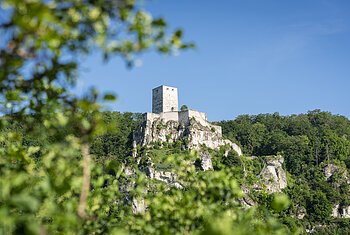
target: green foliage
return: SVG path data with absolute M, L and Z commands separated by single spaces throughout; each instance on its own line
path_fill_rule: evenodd
M 149 208 L 144 213 L 128 218 L 126 226 L 128 226 L 130 231 L 145 234 L 188 234 L 220 234 L 288 234 L 289 232 L 287 228 L 281 224 L 268 213 L 260 213 L 256 208 L 246 209 L 240 209 L 238 199 L 242 197 L 242 193 L 236 180 L 233 172 L 228 168 L 223 168 L 218 171 L 210 171 L 204 172 L 196 170 L 191 161 L 188 161 L 189 156 L 183 159 L 175 158 L 171 154 L 166 157 L 163 154 L 163 161 L 170 161 L 176 165 L 177 180 L 185 189 L 177 189 L 166 184 L 153 182 L 146 195 L 144 196 Z M 152 158 L 156 161 L 156 157 L 162 157 L 159 151 L 157 155 Z M 146 181 L 144 184 L 149 185 Z
M 232 151 L 230 151 L 228 155 L 223 157 L 222 160 L 222 164 L 227 165 L 225 166 L 231 167 L 239 165 L 243 165 L 242 164 L 241 160 L 242 161 L 236 152 Z
M 89 194 L 87 210 L 90 218 L 82 219 L 76 216 L 76 208 L 79 204 L 77 196 L 80 192 L 81 176 L 74 166 L 79 164 L 79 144 L 78 139 L 74 138 L 65 143 L 67 151 L 73 150 L 68 144 L 74 144 L 75 152 L 67 152 L 67 159 L 63 158 L 62 145 L 58 144 L 56 148 L 49 144 L 43 147 L 55 155 L 59 150 L 61 154 L 52 159 L 48 158 L 45 151 L 40 156 L 38 165 L 32 157 L 32 167 L 48 172 L 43 183 L 50 182 L 56 188 L 47 188 L 46 192 L 55 195 L 60 198 L 59 202 L 50 201 L 50 197 L 44 193 L 38 200 L 37 195 L 32 196 L 25 194 L 18 198 L 12 194 L 11 200 L 9 204 L 22 209 L 22 217 L 3 226 L 9 231 L 17 232 L 17 225 L 20 233 L 29 233 L 30 226 L 35 227 L 32 233 L 38 234 L 41 228 L 51 233 L 59 231 L 66 233 L 78 233 L 113 234 L 113 229 L 122 228 L 129 233 L 157 234 L 210 233 L 228 234 L 233 233 L 249 234 L 253 232 L 260 234 L 286 234 L 289 230 L 268 214 L 261 214 L 255 207 L 249 210 L 241 209 L 237 201 L 242 195 L 237 180 L 237 172 L 233 171 L 236 163 L 239 168 L 242 163 L 238 156 L 232 152 L 228 157 L 234 158 L 227 166 L 220 163 L 221 170 L 213 172 L 197 172 L 192 163 L 198 157 L 196 151 L 178 150 L 177 144 L 150 149 L 144 149 L 140 152 L 151 159 L 156 170 L 175 172 L 178 176 L 178 181 L 185 189 L 179 189 L 148 179 L 143 172 L 138 172 L 132 176 L 123 174 L 123 160 L 115 157 L 102 158 L 96 155 L 91 166 L 92 170 L 91 186 L 93 190 Z M 131 213 L 131 205 L 122 201 L 126 197 L 144 198 L 149 208 L 145 213 L 136 216 Z M 106 112 L 102 114 L 106 123 L 117 124 L 121 122 L 133 123 L 132 115 Z M 124 138 L 133 133 L 131 129 L 125 129 Z M 8 185 L 15 186 L 6 176 L 4 180 Z M 35 154 L 40 148 L 30 148 L 31 154 Z M 218 222 L 218 218 L 224 218 L 224 224 Z M 36 192 L 25 187 L 23 191 Z M 12 139 L 8 139 L 8 143 L 14 143 Z M 139 164 L 148 166 L 147 162 Z M 38 223 L 31 223 L 32 219 Z M 74 162 L 71 157 L 75 155 Z
M 307 201 L 307 211 L 310 216 L 310 219 L 314 221 L 323 222 L 327 219 L 328 219 L 332 211 L 332 205 L 328 199 L 327 200 L 326 194 L 321 191 L 317 190 L 319 191 L 312 192 Z
M 284 210 L 287 209 L 290 203 L 288 196 L 284 194 L 276 194 L 275 193 L 274 198 L 271 204 L 272 208 L 276 211 L 279 212 Z
M 188 106 L 186 105 L 182 105 L 180 109 L 181 111 L 185 111 L 188 110 Z
M 106 161 L 106 158 L 113 159 L 117 159 L 120 161 L 124 160 L 129 156 L 131 156 L 132 148 L 133 132 L 139 124 L 141 119 L 140 115 L 136 114 L 129 113 L 107 112 L 103 112 L 102 115 L 103 123 L 111 127 L 102 135 L 96 136 L 91 145 L 91 153 L 95 155 L 97 159 L 102 158 Z
M 115 96 L 109 93 L 100 95 L 98 90 L 92 89 L 79 98 L 70 92 L 77 81 L 81 58 L 93 52 L 100 52 L 106 60 L 112 56 L 121 56 L 126 62 L 128 66 L 132 66 L 136 55 L 149 50 L 170 54 L 193 46 L 193 43 L 182 43 L 182 30 L 176 29 L 170 34 L 165 20 L 161 18 L 154 18 L 132 0 L 110 1 L 57 1 L 4 0 L 0 2 L 2 18 L 0 25 L 0 33 L 3 37 L 0 49 L 0 91 L 0 110 L 2 117 L 0 121 L 0 234 L 90 234 L 113 233 L 109 226 L 115 225 L 117 218 L 123 217 L 118 207 L 119 186 L 118 177 L 114 178 L 104 171 L 104 165 L 94 165 L 89 154 L 89 144 L 94 141 L 95 156 L 115 155 L 119 158 L 124 158 L 130 149 L 129 137 L 124 134 L 130 132 L 136 124 L 135 119 L 123 115 L 119 123 L 128 124 L 122 127 L 112 126 L 116 132 L 110 133 L 111 128 L 105 119 L 115 120 L 112 114 L 100 113 L 101 102 L 115 100 Z M 113 145 L 114 141 L 119 143 L 111 149 L 105 149 L 107 145 Z
M 345 206 L 349 201 L 348 183 L 344 183 L 344 172 L 349 170 L 350 148 L 350 121 L 346 118 L 318 110 L 314 110 L 306 114 L 286 116 L 281 116 L 277 113 L 273 114 L 260 114 L 255 116 L 243 115 L 232 121 L 225 121 L 217 123 L 223 127 L 223 133 L 226 137 L 236 141 L 241 144 L 245 153 L 257 156 L 282 154 L 285 159 L 285 164 L 287 171 L 289 187 L 285 191 L 291 199 L 291 206 L 284 218 L 289 218 L 298 214 L 303 210 L 306 214 L 304 219 L 304 223 L 308 223 L 312 226 L 324 223 L 329 223 L 332 209 L 334 205 L 343 203 Z M 340 167 L 339 172 L 334 172 L 328 180 L 325 180 L 324 168 L 330 164 Z M 326 226 L 333 227 L 333 231 L 339 226 L 335 224 L 330 224 Z M 261 159 L 260 156 L 254 159 Z M 253 161 L 257 165 L 257 161 Z M 250 164 L 246 164 L 249 168 Z

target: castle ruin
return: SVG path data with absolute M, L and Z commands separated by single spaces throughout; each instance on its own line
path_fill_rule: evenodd
M 222 137 L 222 130 L 220 126 L 214 125 L 208 121 L 206 113 L 190 109 L 182 110 L 179 111 L 178 106 L 178 88 L 167 86 L 160 86 L 152 90 L 152 113 L 147 112 L 143 114 L 143 120 L 137 131 L 134 134 L 134 145 L 146 146 L 156 142 L 166 142 L 171 143 L 180 140 L 187 139 L 188 148 L 194 149 L 198 149 L 203 145 L 209 148 L 217 149 L 221 146 L 226 145 L 230 147 L 240 155 L 243 154 L 239 146 Z

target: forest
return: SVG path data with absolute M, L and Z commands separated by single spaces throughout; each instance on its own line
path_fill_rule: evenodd
M 335 205 L 339 205 L 343 208 L 349 206 L 349 177 L 348 173 L 350 150 L 350 121 L 345 117 L 314 109 L 305 114 L 285 116 L 277 114 L 241 115 L 234 119 L 214 123 L 222 126 L 225 137 L 234 141 L 242 147 L 244 156 L 231 155 L 224 157 L 222 152 L 211 150 L 215 175 L 203 172 L 199 168 L 184 171 L 188 166 L 183 162 L 199 160 L 197 155 L 189 150 L 182 148 L 180 143 L 155 145 L 149 149 L 143 149 L 142 160 L 138 164 L 132 156 L 132 135 L 143 117 L 138 113 L 101 112 L 102 121 L 109 126 L 108 131 L 94 137 L 91 143 L 91 153 L 93 162 L 92 179 L 92 189 L 88 206 L 89 214 L 95 214 L 96 218 L 87 221 L 81 225 L 85 232 L 103 233 L 112 232 L 111 228 L 120 228 L 128 233 L 166 234 L 202 231 L 206 234 L 213 229 L 213 234 L 228 234 L 232 232 L 265 234 L 274 233 L 302 234 L 308 229 L 317 234 L 345 234 L 349 232 L 349 219 L 332 217 L 332 211 Z M 56 197 L 61 198 L 56 206 L 61 207 L 61 217 L 55 213 L 55 217 L 46 215 L 48 208 L 41 208 L 37 201 L 43 189 L 33 192 L 31 187 L 39 185 L 27 185 L 24 178 L 19 175 L 12 179 L 18 181 L 17 187 L 10 186 L 5 177 L 1 178 L 3 196 L 5 196 L 3 187 L 10 187 L 8 193 L 26 189 L 30 191 L 14 201 L 13 194 L 10 200 L 12 210 L 19 206 L 32 217 L 35 210 L 38 214 L 34 216 L 39 219 L 41 214 L 46 216 L 41 219 L 49 226 L 54 219 L 73 226 L 62 228 L 56 227 L 49 231 L 75 231 L 78 221 L 70 221 L 66 214 L 67 209 L 77 203 L 74 188 L 78 181 L 78 172 L 68 166 L 79 159 L 79 152 L 61 150 L 62 157 L 71 159 L 61 167 L 60 159 L 52 159 L 48 162 L 42 158 L 45 154 L 68 130 L 61 129 L 59 134 L 52 136 L 45 132 L 45 125 L 34 121 L 29 128 L 12 118 L 7 118 L 12 121 L 8 128 L 2 130 L 2 136 L 13 136 L 32 152 L 26 160 L 35 168 L 43 163 L 53 178 L 47 184 L 59 191 Z M 240 187 L 260 173 L 259 157 L 281 155 L 285 160 L 284 165 L 288 178 L 288 187 L 280 194 L 253 193 L 258 206 L 248 209 L 240 206 L 237 200 L 241 197 Z M 186 191 L 177 189 L 163 183 L 148 179 L 142 169 L 146 156 L 150 157 L 160 170 L 174 170 L 185 183 Z M 133 215 L 130 202 L 121 199 L 130 196 L 144 197 L 149 205 L 146 213 L 141 215 Z M 215 226 L 210 223 L 214 217 L 224 217 L 232 209 L 238 218 L 227 215 L 227 225 L 220 220 Z M 244 178 L 242 164 L 249 165 L 248 156 L 256 156 L 257 160 L 248 167 L 248 177 Z M 326 178 L 325 168 L 330 165 L 339 167 L 331 177 Z M 132 176 L 126 176 L 121 168 L 129 166 L 134 167 L 137 172 Z M 29 136 L 24 130 L 29 129 L 37 130 Z M 132 190 L 122 189 L 133 182 Z M 252 230 L 248 230 L 247 224 L 254 224 Z M 301 220 L 298 216 L 301 212 L 305 214 Z M 22 183 L 26 186 L 22 189 L 18 188 Z M 259 224 L 270 220 L 270 224 Z M 119 203 L 112 203 L 119 197 Z M 3 146 L 7 142 L 2 140 Z

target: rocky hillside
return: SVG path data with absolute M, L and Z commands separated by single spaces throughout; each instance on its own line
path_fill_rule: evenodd
M 191 118 L 188 124 L 184 125 L 183 123 L 171 120 L 165 121 L 159 117 L 153 118 L 149 118 L 145 114 L 140 124 L 133 136 L 134 140 L 134 158 L 137 159 L 139 169 L 149 178 L 163 182 L 168 186 L 180 189 L 185 189 L 187 184 L 186 179 L 179 177 L 179 171 L 176 167 L 166 164 L 168 156 L 173 152 L 174 148 L 178 147 L 181 153 L 187 157 L 181 156 L 182 163 L 189 167 L 195 167 L 197 172 L 204 171 L 214 171 L 225 165 L 225 160 L 230 167 L 235 167 L 241 170 L 243 179 L 241 183 L 244 195 L 242 200 L 237 200 L 241 205 L 248 207 L 258 204 L 258 200 L 253 199 L 253 194 L 265 193 L 269 194 L 282 192 L 283 189 L 287 187 L 287 180 L 286 173 L 283 168 L 284 160 L 282 156 L 273 156 L 261 158 L 253 157 L 244 157 L 239 146 L 231 141 L 223 138 L 221 134 L 221 128 L 218 130 L 209 124 L 199 122 L 195 118 Z M 143 199 L 133 199 L 133 212 L 140 213 L 144 212 L 147 208 Z M 262 169 L 255 169 L 253 173 L 251 167 L 247 168 L 246 165 L 254 165 L 254 162 L 261 161 L 262 158 Z M 238 160 L 239 165 L 229 165 L 234 160 Z M 250 181 L 244 179 L 250 178 Z
M 175 122 L 165 122 L 157 119 L 147 123 L 140 114 L 106 112 L 102 114 L 104 121 L 114 127 L 92 141 L 90 150 L 93 162 L 91 194 L 95 195 L 95 201 L 90 201 L 92 214 L 97 210 L 103 211 L 103 215 L 116 219 L 110 222 L 138 233 L 145 232 L 152 234 L 163 231 L 177 233 L 192 231 L 204 231 L 205 226 L 213 226 L 222 223 L 223 218 L 229 218 L 229 227 L 238 231 L 250 231 L 244 234 L 254 234 L 263 226 L 266 235 L 276 228 L 284 234 L 306 232 L 316 234 L 350 234 L 350 174 L 350 122 L 347 118 L 316 110 L 303 115 L 282 116 L 275 114 L 263 114 L 254 116 L 242 115 L 233 120 L 215 123 L 222 126 L 223 137 L 207 126 L 192 119 L 187 127 Z M 41 151 L 33 153 L 33 159 L 40 161 L 46 150 L 54 141 L 46 131 L 40 131 L 41 135 L 28 135 L 22 133 L 23 123 L 14 122 L 10 128 L 1 130 L 5 133 L 16 132 L 21 142 L 28 146 L 33 146 Z M 242 155 L 230 144 L 221 144 L 225 139 L 237 144 L 243 151 Z M 63 155 L 70 161 L 79 161 L 79 154 L 72 158 L 71 151 Z M 40 123 L 36 123 L 35 129 L 46 128 Z M 54 163 L 49 168 L 53 171 L 59 170 Z M 136 147 L 133 142 L 135 135 L 138 136 Z
M 165 121 L 161 118 L 158 117 L 154 118 L 150 118 L 145 115 L 144 116 L 141 123 L 134 133 L 134 145 L 145 146 L 157 143 L 172 143 L 179 141 L 185 149 L 199 149 L 202 147 L 207 147 L 213 149 L 218 149 L 223 146 L 227 146 L 227 151 L 234 150 L 238 155 L 242 155 L 242 150 L 238 145 L 229 140 L 222 137 L 221 129 L 217 130 L 216 126 L 198 121 L 194 118 L 191 118 L 188 123 L 182 123 L 178 121 Z

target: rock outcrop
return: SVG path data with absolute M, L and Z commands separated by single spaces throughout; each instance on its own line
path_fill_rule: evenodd
M 241 206 L 242 205 L 245 207 L 249 208 L 256 205 L 257 204 L 249 195 L 251 189 L 250 188 L 243 185 L 241 188 L 243 193 L 243 197 L 237 200 L 240 202 Z
M 184 187 L 178 182 L 177 181 L 177 176 L 175 173 L 164 171 L 158 171 L 153 168 L 154 167 L 148 166 L 145 171 L 146 171 L 146 175 L 152 179 L 155 179 L 166 183 L 177 188 L 181 189 Z
M 282 167 L 284 160 L 285 159 L 281 156 L 275 156 L 271 157 L 267 157 L 265 161 L 265 165 L 263 169 L 260 174 L 260 181 L 259 183 L 255 185 L 255 189 L 264 189 L 269 193 L 281 192 L 282 190 L 283 189 L 287 187 L 287 180 L 286 173 Z
M 337 218 L 350 218 L 350 206 L 341 206 L 338 204 L 333 207 L 331 216 Z
M 242 151 L 238 145 L 222 137 L 221 127 L 209 123 L 206 119 L 206 117 L 199 112 L 192 111 L 188 113 L 179 112 L 158 114 L 147 113 L 143 115 L 144 120 L 139 127 L 134 133 L 134 146 L 138 145 L 143 146 L 151 145 L 153 143 L 165 143 L 163 142 L 172 143 L 176 141 L 180 141 L 190 149 L 199 149 L 203 146 L 213 149 L 218 149 L 222 146 L 228 146 L 231 150 L 236 151 L 239 156 L 242 155 Z M 175 115 L 180 115 L 179 117 Z
M 211 157 L 209 153 L 210 152 L 204 151 L 206 152 L 201 152 L 200 155 L 201 167 L 203 171 L 213 170 L 213 167 Z
M 131 197 L 130 193 L 135 187 L 135 182 L 131 180 L 127 180 L 123 183 L 125 184 L 120 184 L 119 189 L 121 193 L 123 196 L 123 201 L 128 204 L 131 204 L 131 206 L 133 214 L 139 214 L 144 213 L 146 209 L 146 205 L 144 199 L 145 198 L 132 196 Z M 132 178 L 134 177 L 136 173 L 134 168 L 130 167 L 131 166 L 122 165 L 122 171 L 124 176 L 128 179 Z
M 146 207 L 145 203 L 144 198 L 135 198 L 135 196 L 132 200 L 132 210 L 133 214 L 140 214 L 145 212 L 146 208 Z
M 324 173 L 326 180 L 332 183 L 335 187 L 339 187 L 342 183 L 350 184 L 350 177 L 348 172 L 346 168 L 344 167 L 333 164 L 327 164 L 324 169 Z
M 297 211 L 296 215 L 298 219 L 303 219 L 305 217 L 306 213 L 306 209 L 300 206 L 297 207 Z
M 327 164 L 324 169 L 324 173 L 326 180 L 336 188 L 341 187 L 345 184 L 350 184 L 350 177 L 348 172 L 346 168 L 338 165 L 332 164 Z M 350 218 L 350 206 L 335 204 L 333 207 L 331 216 L 335 218 Z

